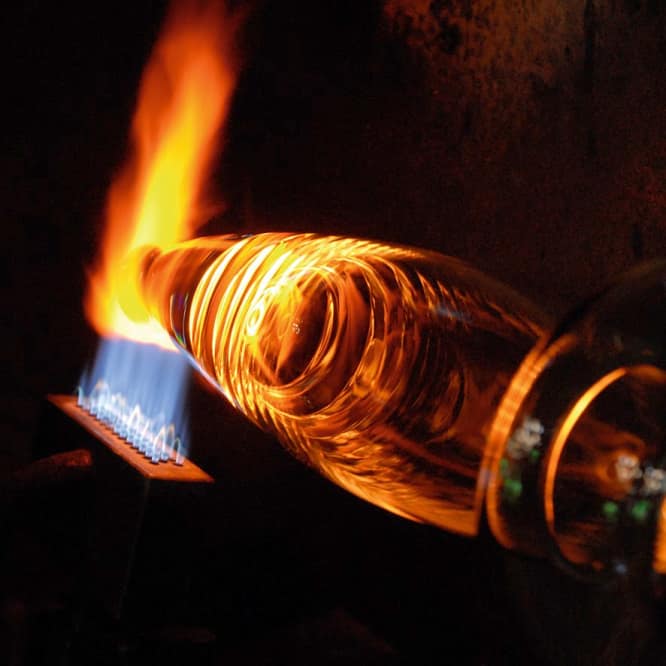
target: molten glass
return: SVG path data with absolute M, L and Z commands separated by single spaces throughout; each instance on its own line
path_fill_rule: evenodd
M 459 261 L 432 252 L 353 239 L 272 233 L 243 238 L 227 236 L 193 240 L 167 251 L 145 250 L 138 262 L 140 291 L 150 312 L 227 398 L 259 426 L 275 433 L 292 452 L 349 491 L 397 514 L 469 535 L 478 531 L 485 483 L 481 470 L 489 425 L 514 371 L 539 336 L 544 318 L 523 298 Z

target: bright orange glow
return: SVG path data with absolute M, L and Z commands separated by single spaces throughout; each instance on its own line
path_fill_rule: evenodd
M 540 333 L 539 316 L 520 298 L 460 262 L 427 251 L 355 239 L 304 234 L 266 233 L 244 238 L 227 237 L 194 239 L 165 252 L 145 253 L 139 283 L 151 312 L 237 408 L 261 427 L 276 434 L 292 452 L 348 491 L 396 514 L 468 535 L 477 534 L 482 507 L 477 489 L 488 427 L 515 367 Z
M 570 410 L 554 438 L 546 466 L 543 495 L 544 499 L 544 513 L 548 529 L 552 536 L 557 540 L 555 525 L 554 489 L 557 476 L 558 465 L 565 446 L 574 427 L 593 401 L 609 386 L 629 373 L 631 369 L 624 367 L 620 367 L 602 377 L 589 387 Z
M 565 335 L 549 347 L 549 338 L 543 338 L 525 358 L 506 392 L 498 409 L 489 435 L 482 468 L 488 475 L 487 491 L 485 487 L 478 488 L 479 501 L 482 501 L 484 490 L 486 490 L 486 506 L 489 525 L 498 542 L 509 549 L 517 546 L 514 537 L 507 528 L 502 516 L 500 493 L 502 481 L 498 466 L 504 453 L 504 448 L 521 412 L 521 407 L 543 370 L 556 358 L 574 345 L 576 340 L 574 336 Z
M 134 273 L 126 264 L 126 257 L 133 249 L 146 245 L 164 248 L 190 237 L 210 209 L 203 200 L 203 187 L 217 144 L 218 135 L 229 106 L 235 78 L 229 49 L 234 23 L 226 16 L 220 2 L 174 4 L 144 72 L 132 125 L 132 150 L 130 158 L 111 187 L 107 200 L 106 223 L 101 252 L 90 278 L 85 312 L 99 334 L 126 338 L 173 348 L 166 332 L 156 323 L 149 320 L 135 283 Z M 124 312 L 119 305 L 119 297 L 123 300 Z M 133 320 L 129 319 L 124 311 L 130 311 Z

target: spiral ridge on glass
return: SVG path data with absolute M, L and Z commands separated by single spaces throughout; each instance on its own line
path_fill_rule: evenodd
M 481 469 L 488 425 L 512 374 L 541 331 L 543 319 L 536 309 L 514 292 L 459 261 L 429 251 L 348 238 L 272 233 L 246 237 L 226 236 L 197 239 L 161 253 L 146 251 L 142 265 L 141 290 L 152 314 L 237 408 L 262 428 L 274 432 L 291 452 L 349 491 L 397 514 L 466 534 L 477 532 L 483 494 Z

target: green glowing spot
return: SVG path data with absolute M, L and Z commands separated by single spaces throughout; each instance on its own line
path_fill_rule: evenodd
M 534 463 L 538 461 L 541 455 L 540 449 L 534 448 L 530 451 L 529 456 L 529 458 L 530 462 Z
M 647 500 L 640 500 L 633 505 L 631 512 L 632 517 L 639 523 L 644 523 L 648 517 L 651 507 L 651 503 Z
M 503 496 L 507 501 L 512 502 L 516 502 L 520 497 L 522 493 L 522 482 L 517 479 L 506 478 L 503 483 L 502 492 Z
M 616 522 L 618 517 L 619 511 L 619 507 L 617 503 L 612 501 L 605 501 L 602 506 L 602 512 L 604 516 L 608 521 L 612 522 Z
M 499 468 L 501 476 L 504 479 L 508 477 L 510 473 L 509 466 L 509 462 L 506 458 L 502 458 L 500 461 Z

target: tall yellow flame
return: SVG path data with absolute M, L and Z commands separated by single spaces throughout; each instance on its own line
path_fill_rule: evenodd
M 107 202 L 106 223 L 101 252 L 90 278 L 85 311 L 93 326 L 101 335 L 125 338 L 172 348 L 168 335 L 144 314 L 142 300 L 125 262 L 132 249 L 148 244 L 162 249 L 192 236 L 205 211 L 202 200 L 203 188 L 216 147 L 220 128 L 227 114 L 236 77 L 230 47 L 235 20 L 226 15 L 220 2 L 185 2 L 174 4 L 144 72 L 132 125 L 132 149 L 130 157 L 110 189 Z M 125 308 L 131 305 L 134 321 L 129 319 L 117 302 L 122 291 Z

